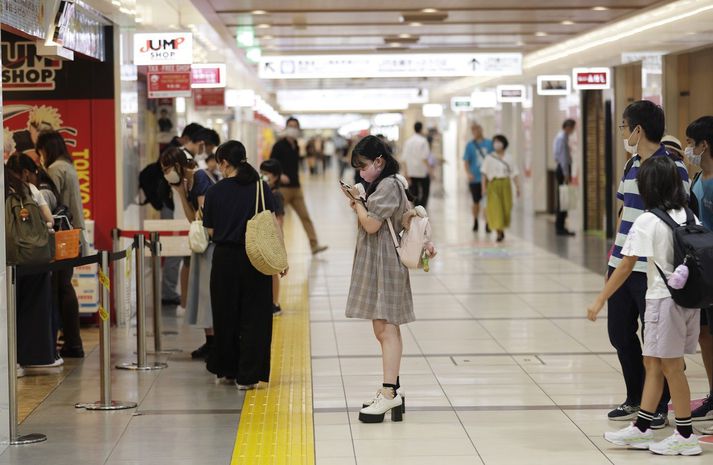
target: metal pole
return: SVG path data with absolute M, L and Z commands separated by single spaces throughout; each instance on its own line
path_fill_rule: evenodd
M 179 349 L 163 349 L 162 342 L 162 335 L 164 334 L 162 330 L 162 278 L 161 257 L 162 249 L 159 232 L 150 232 L 150 239 L 151 243 L 150 246 L 152 257 L 152 286 L 153 310 L 154 352 L 151 354 L 170 354 L 183 351 Z
M 20 436 L 18 436 L 18 432 L 17 387 L 17 344 L 16 321 L 17 304 L 16 299 L 16 278 L 15 267 L 9 265 L 6 269 L 7 315 L 8 360 L 9 414 L 9 445 L 23 445 L 44 442 L 48 438 L 43 434 L 36 433 Z
M 135 408 L 138 405 L 134 402 L 116 401 L 112 401 L 111 384 L 111 373 L 110 369 L 111 359 L 111 334 L 110 330 L 111 322 L 110 317 L 111 313 L 110 302 L 110 287 L 101 282 L 99 295 L 101 328 L 100 333 L 100 401 L 89 404 L 76 404 L 75 408 L 84 408 L 88 410 L 115 410 Z M 100 268 L 104 276 L 109 277 L 109 252 L 102 250 Z
M 122 327 L 123 318 L 120 316 L 124 314 L 123 310 L 124 306 L 124 266 L 118 267 L 114 265 L 112 268 L 114 272 L 114 288 L 113 290 L 114 304 L 113 308 L 117 317 L 117 324 Z M 112 252 L 119 252 L 121 245 L 120 230 L 117 228 L 112 229 Z M 118 263 L 124 264 L 124 261 Z
M 116 366 L 120 369 L 139 370 L 153 370 L 166 368 L 167 364 L 163 363 L 154 363 L 148 364 L 146 360 L 146 333 L 145 288 L 145 237 L 142 233 L 134 237 L 135 245 L 136 265 L 137 313 L 136 321 L 137 337 L 137 363 L 127 363 Z

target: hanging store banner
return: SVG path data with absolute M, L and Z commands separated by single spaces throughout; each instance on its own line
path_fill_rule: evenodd
M 526 89 L 524 85 L 500 85 L 496 87 L 497 101 L 501 103 L 521 103 L 525 101 L 527 96 L 526 93 Z
M 175 32 L 171 33 L 137 33 L 133 35 L 134 45 L 134 65 L 167 65 L 192 64 L 193 58 L 193 46 L 192 33 L 182 32 Z
M 573 86 L 575 90 L 602 90 L 611 88 L 610 73 L 610 68 L 600 67 L 602 68 L 574 68 L 572 74 Z
M 111 229 L 116 226 L 116 192 L 114 70 L 112 52 L 111 34 L 107 35 L 106 60 L 102 62 L 89 59 L 80 59 L 73 61 L 58 61 L 36 56 L 33 42 L 3 31 L 2 38 L 3 84 L 3 109 L 4 157 L 15 151 L 25 153 L 37 160 L 31 130 L 37 127 L 54 129 L 63 136 L 78 174 L 85 219 L 95 219 L 98 248 L 111 247 Z M 100 175 L 102 182 L 94 182 Z
M 194 90 L 194 107 L 197 109 L 202 109 L 210 107 L 225 107 L 225 88 L 199 88 Z
M 518 53 L 454 53 L 452 54 L 398 54 L 325 55 L 283 56 L 262 56 L 259 65 L 259 77 L 263 79 L 292 79 L 382 77 L 447 77 L 470 76 L 497 76 L 520 75 L 522 71 L 522 55 Z
M 159 98 L 189 97 L 192 95 L 191 88 L 191 65 L 158 65 L 156 66 L 149 66 L 147 72 L 147 84 L 148 98 L 152 99 Z
M 537 77 L 537 94 L 549 96 L 556 95 L 569 95 L 571 92 L 571 77 L 567 75 L 541 75 Z
M 226 86 L 226 64 L 193 64 L 191 67 L 192 78 L 191 80 L 193 88 L 218 88 Z

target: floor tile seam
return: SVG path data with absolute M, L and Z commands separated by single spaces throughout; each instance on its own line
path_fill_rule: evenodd
M 437 383 L 439 388 L 447 400 L 460 424 L 478 458 L 479 458 L 482 463 L 484 463 L 483 457 L 481 455 L 473 439 L 468 432 L 462 420 L 453 406 L 452 400 L 447 394 L 440 381 L 431 363 L 426 356 L 424 358 L 430 369 L 433 376 Z M 423 349 L 421 348 L 418 340 L 410 327 L 407 326 L 407 329 L 411 334 L 415 342 L 423 354 Z
M 587 320 L 587 316 L 549 316 L 543 315 L 540 317 L 496 317 L 446 318 L 418 318 L 415 322 L 435 322 L 439 321 L 446 322 L 471 321 L 528 321 L 551 320 Z M 332 322 L 341 323 L 363 323 L 363 320 L 349 319 L 333 319 L 314 319 L 309 322 L 314 323 L 328 323 Z M 607 316 L 602 317 L 598 317 L 598 320 L 608 320 Z M 536 310 L 532 310 L 541 313 Z
M 460 357 L 499 357 L 522 356 L 568 356 L 597 355 L 601 356 L 608 355 L 616 355 L 616 351 L 606 352 L 585 351 L 585 352 L 505 352 L 491 353 L 487 352 L 479 353 L 445 353 L 425 354 L 421 353 L 407 354 L 403 354 L 401 358 L 409 358 L 430 357 L 437 358 Z M 382 355 L 366 354 L 360 354 L 356 355 L 313 355 L 312 359 L 331 359 L 338 358 L 353 359 L 376 358 L 380 358 Z
M 410 406 L 408 411 L 413 412 L 443 412 L 447 413 L 460 411 L 465 412 L 529 411 L 580 411 L 605 410 L 610 408 L 611 404 L 600 404 L 570 405 L 566 404 L 540 405 L 520 405 L 504 404 L 482 405 L 467 405 L 449 404 L 448 406 L 442 405 L 420 406 Z M 345 411 L 343 407 L 319 407 L 315 409 L 315 413 L 323 414 L 328 413 L 341 413 Z M 348 407 L 346 411 L 355 413 L 360 411 L 361 407 Z
M 587 434 L 567 413 L 564 409 L 561 409 L 563 415 L 585 436 L 586 440 L 590 442 L 610 464 L 614 465 L 615 463 L 603 449 L 595 442 L 593 437 Z M 572 410 L 571 408 L 566 410 Z M 608 408 L 612 406 L 608 406 Z

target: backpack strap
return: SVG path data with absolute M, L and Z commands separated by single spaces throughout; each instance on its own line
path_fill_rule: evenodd
M 678 229 L 681 225 L 676 222 L 668 213 L 660 209 L 656 208 L 649 211 L 667 224 L 672 230 Z M 689 214 L 692 214 L 689 209 L 686 208 L 687 212 L 687 219 Z
M 397 251 L 400 249 L 400 244 L 397 238 L 393 224 L 391 220 L 392 219 L 388 217 L 386 221 L 394 244 Z
M 686 223 L 684 223 L 688 226 L 696 225 L 696 221 L 695 216 L 693 212 L 690 208 L 686 207 L 684 207 L 686 214 Z

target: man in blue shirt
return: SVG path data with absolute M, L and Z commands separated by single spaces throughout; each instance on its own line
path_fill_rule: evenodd
M 698 206 L 697 216 L 707 228 L 713 230 L 713 116 L 704 116 L 692 122 L 686 130 L 687 146 L 685 150 L 686 157 L 692 166 L 698 167 L 702 170 L 694 178 L 691 189 L 692 193 L 696 198 Z M 701 310 L 701 330 L 699 340 L 702 356 L 709 383 L 710 393 L 701 405 L 692 412 L 692 421 L 713 421 L 713 307 Z M 713 434 L 713 427 L 710 426 L 706 429 L 700 431 L 705 434 Z
M 566 119 L 562 125 L 562 129 L 555 138 L 553 146 L 554 159 L 557 165 L 556 176 L 558 185 L 568 185 L 571 180 L 571 174 L 572 158 L 569 143 L 569 137 L 574 131 L 577 123 L 571 119 Z M 558 191 L 557 201 L 556 234 L 560 236 L 572 236 L 575 234 L 569 231 L 565 225 L 567 214 L 567 210 L 561 210 Z
M 476 122 L 472 122 L 471 129 L 474 138 L 467 144 L 463 158 L 467 175 L 469 180 L 469 186 L 473 202 L 472 211 L 474 219 L 473 231 L 478 231 L 479 225 L 478 219 L 480 210 L 480 203 L 482 199 L 482 185 L 481 166 L 486 156 L 493 151 L 492 141 L 483 137 L 482 127 Z M 486 230 L 488 229 L 486 218 Z

